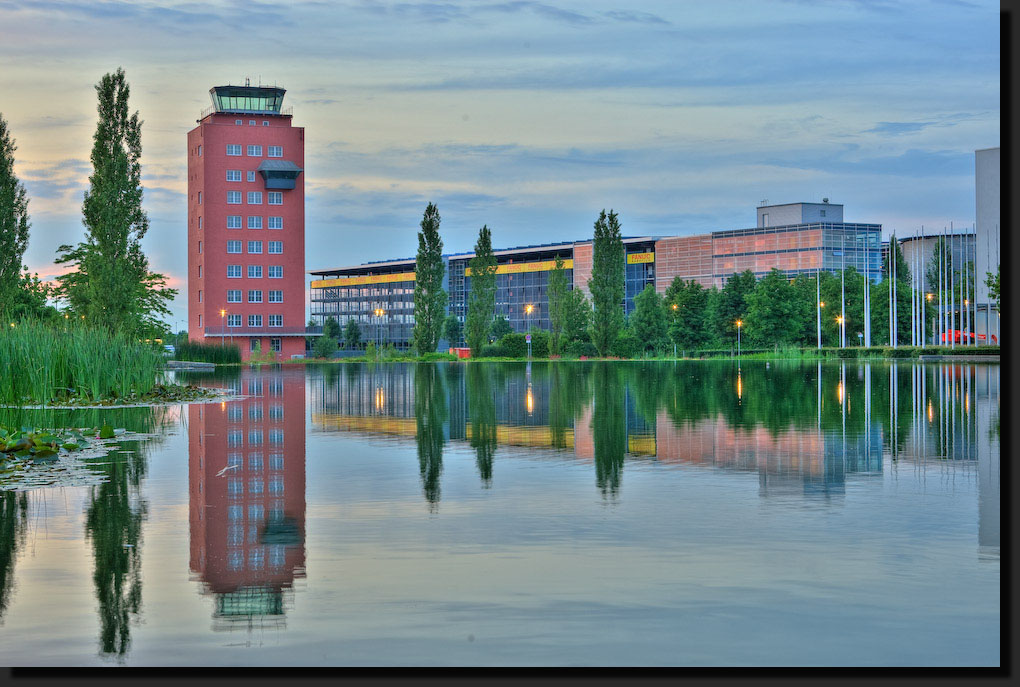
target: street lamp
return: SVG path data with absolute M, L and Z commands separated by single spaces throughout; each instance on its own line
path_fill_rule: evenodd
M 740 356 L 740 331 L 742 326 L 742 322 L 739 318 L 735 323 L 737 330 L 737 353 L 738 359 Z
M 678 309 L 678 305 L 679 304 L 673 303 L 671 307 L 674 312 L 674 317 L 675 319 L 676 312 Z M 677 345 L 675 341 L 674 342 L 674 358 L 678 357 L 677 356 Z
M 528 357 L 530 361 L 531 355 L 531 335 L 530 331 L 531 327 L 530 320 L 530 316 L 534 308 L 534 307 L 531 303 L 525 305 L 525 312 L 527 316 L 526 323 L 526 336 L 528 347 Z
M 825 306 L 824 301 L 818 300 L 818 307 L 816 310 L 816 320 L 817 348 L 821 350 L 821 311 Z
M 844 337 L 843 335 L 844 331 L 843 324 L 844 320 L 842 316 L 836 316 L 835 319 L 838 325 L 839 336 L 840 344 L 840 348 L 844 348 Z
M 377 326 L 376 330 L 377 334 L 377 346 L 381 346 L 382 338 L 382 322 L 377 320 Z M 374 315 L 381 320 L 381 319 L 385 314 L 385 310 L 381 308 L 374 309 Z
M 224 318 L 226 314 L 226 310 L 221 308 L 220 312 L 221 318 L 221 347 L 223 346 L 224 340 L 223 334 L 224 332 Z

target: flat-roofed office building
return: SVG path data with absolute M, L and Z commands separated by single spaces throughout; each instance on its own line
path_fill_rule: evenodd
M 821 270 L 836 272 L 852 266 L 876 283 L 881 277 L 881 224 L 844 223 L 842 205 L 830 204 L 826 198 L 822 203 L 798 203 L 757 207 L 757 227 L 686 236 L 624 237 L 625 283 L 624 309 L 628 314 L 634 309 L 634 298 L 650 283 L 661 295 L 676 277 L 700 282 L 707 287 L 722 287 L 731 275 L 749 269 L 759 278 L 776 267 L 792 278 L 800 274 L 814 274 Z M 332 316 L 343 327 L 352 319 L 359 323 L 363 340 L 407 349 L 414 323 L 415 259 L 402 259 L 311 271 L 311 316 L 319 325 Z M 592 240 L 515 247 L 494 251 L 497 262 L 496 314 L 507 317 L 515 332 L 524 332 L 533 327 L 549 329 L 547 285 L 557 257 L 563 259 L 570 287 L 586 289 L 592 270 Z M 464 322 L 470 290 L 470 252 L 445 256 L 444 288 L 449 295 L 448 311 Z M 440 348 L 461 343 L 440 341 Z

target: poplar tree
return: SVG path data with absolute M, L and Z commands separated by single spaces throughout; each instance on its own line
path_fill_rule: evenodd
M 663 308 L 663 299 L 657 294 L 653 285 L 649 283 L 642 292 L 636 296 L 634 300 L 635 308 L 630 317 L 630 324 L 639 343 L 642 351 L 658 351 L 665 348 L 667 340 L 667 324 L 665 312 Z
M 600 356 L 606 357 L 624 325 L 623 306 L 625 292 L 624 249 L 617 215 L 611 209 L 608 216 L 603 208 L 594 225 L 592 275 L 587 285 L 592 296 L 593 313 L 591 327 L 591 338 Z
M 16 146 L 10 135 L 6 120 L 0 114 L 0 312 L 12 309 L 22 282 L 21 272 L 23 256 L 27 247 L 29 230 L 28 201 L 25 189 L 15 174 L 13 169 Z
M 557 356 L 560 352 L 561 342 L 566 322 L 567 309 L 568 285 L 563 258 L 557 255 L 554 267 L 549 276 L 547 289 L 549 306 L 550 322 L 550 353 Z
M 418 250 L 416 258 L 416 281 L 414 295 L 414 311 L 415 323 L 412 335 L 413 344 L 419 355 L 435 352 L 443 323 L 448 295 L 442 286 L 445 267 L 442 254 L 443 244 L 439 231 L 441 218 L 435 205 L 429 202 L 420 224 L 421 230 L 418 234 Z
M 142 206 L 141 164 L 141 122 L 137 111 L 128 116 L 129 87 L 120 67 L 115 73 L 104 75 L 96 88 L 98 99 L 98 122 L 91 154 L 92 172 L 82 207 L 86 239 L 73 247 L 65 244 L 59 247 L 57 263 L 74 265 L 77 269 L 59 277 L 55 294 L 67 301 L 70 310 L 92 324 L 137 335 L 160 329 L 159 315 L 169 316 L 168 302 L 178 291 L 167 287 L 165 275 L 151 272 L 140 243 L 148 229 L 148 218 Z
M 466 342 L 471 350 L 471 355 L 478 358 L 482 347 L 487 341 L 487 336 L 495 314 L 495 302 L 497 262 L 492 250 L 491 233 L 486 224 L 482 226 L 475 247 L 475 253 L 469 262 L 471 285 L 465 327 Z

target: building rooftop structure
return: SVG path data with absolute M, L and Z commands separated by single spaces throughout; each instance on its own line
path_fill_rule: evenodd
M 202 112 L 200 119 L 204 118 L 210 114 L 219 113 L 280 116 L 292 116 L 292 109 L 282 109 L 282 103 L 286 92 L 285 88 L 274 86 L 251 86 L 247 81 L 245 86 L 235 85 L 215 86 L 209 90 L 212 105 Z

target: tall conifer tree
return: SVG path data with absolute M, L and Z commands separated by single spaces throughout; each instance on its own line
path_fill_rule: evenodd
M 418 250 L 416 258 L 416 281 L 414 295 L 414 311 L 415 323 L 412 336 L 414 346 L 419 355 L 435 352 L 445 317 L 447 294 L 442 285 L 445 268 L 442 254 L 443 244 L 439 231 L 441 218 L 435 205 L 429 202 L 420 224 L 421 230 L 418 234 Z
M 623 306 L 625 292 L 624 249 L 617 215 L 611 209 L 608 216 L 603 208 L 594 226 L 592 275 L 587 285 L 592 295 L 593 313 L 591 327 L 591 339 L 601 357 L 607 355 L 624 325 Z
M 491 243 L 491 232 L 486 225 L 482 225 L 475 246 L 475 254 L 469 262 L 471 273 L 471 285 L 466 318 L 466 340 L 473 356 L 477 357 L 486 341 L 489 329 L 494 317 L 495 309 L 496 273 L 497 266 Z
M 569 292 L 564 260 L 557 255 L 553 269 L 549 275 L 547 291 L 548 295 L 550 322 L 550 353 L 554 355 L 559 354 L 567 317 L 568 296 Z
M 15 174 L 13 169 L 15 144 L 10 136 L 7 123 L 0 114 L 0 312 L 12 309 L 21 285 L 22 258 L 27 247 L 29 230 L 28 202 L 25 189 Z
M 141 164 L 141 123 L 137 111 L 128 116 L 129 85 L 121 68 L 114 73 L 104 75 L 97 87 L 99 116 L 91 156 L 93 170 L 83 204 L 83 219 L 87 238 L 76 246 L 61 245 L 56 262 L 74 265 L 78 269 L 59 277 L 55 294 L 66 300 L 71 310 L 93 324 L 138 335 L 159 328 L 158 315 L 170 315 L 167 303 L 178 292 L 167 287 L 165 275 L 151 272 L 140 243 L 148 229 L 148 218 L 142 206 Z

